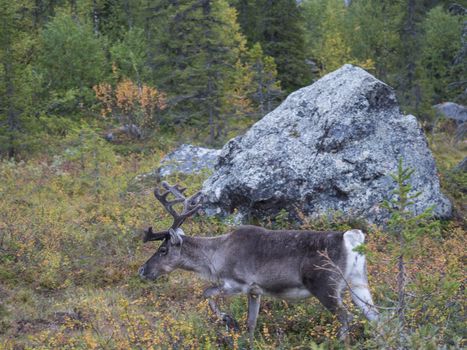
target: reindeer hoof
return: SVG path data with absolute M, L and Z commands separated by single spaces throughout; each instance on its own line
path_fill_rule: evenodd
M 340 328 L 337 334 L 338 339 L 346 343 L 350 341 L 350 335 L 351 331 L 356 327 L 351 325 L 349 326 Z
M 222 320 L 225 324 L 227 331 L 232 331 L 230 330 L 237 332 L 239 331 L 239 327 L 238 323 L 234 318 L 227 314 L 223 313 L 222 316 Z

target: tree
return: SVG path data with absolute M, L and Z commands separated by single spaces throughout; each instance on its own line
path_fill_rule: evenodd
M 0 0 L 0 118 L 0 154 L 4 153 L 10 158 L 15 157 L 19 148 L 26 146 L 31 127 L 32 98 L 34 86 L 34 79 L 30 63 L 32 51 L 32 40 L 28 33 L 32 25 L 27 16 L 25 16 L 32 7 L 29 1 L 19 1 L 15 2 Z
M 106 62 L 102 39 L 95 36 L 91 26 L 73 19 L 69 14 L 59 14 L 50 22 L 46 25 L 41 35 L 41 54 L 39 60 L 39 68 L 42 73 L 44 84 L 49 92 L 50 103 L 49 110 L 61 112 L 61 101 L 71 98 L 71 111 L 76 111 L 80 103 L 88 106 L 95 98 L 91 88 L 102 80 L 107 73 Z
M 123 39 L 118 42 L 110 48 L 112 60 L 121 74 L 122 75 L 136 81 L 139 85 L 150 80 L 151 74 L 147 64 L 148 56 L 145 35 L 143 29 L 136 27 L 134 27 L 125 33 Z
M 161 88 L 168 93 L 172 116 L 176 118 L 175 123 L 187 122 L 193 125 L 207 125 L 209 130 L 209 144 L 225 135 L 227 119 L 231 113 L 232 106 L 228 106 L 227 102 L 232 100 L 232 93 L 244 95 L 238 85 L 238 77 L 244 74 L 244 67 L 239 63 L 242 54 L 245 50 L 245 40 L 236 21 L 236 12 L 223 0 L 186 0 L 177 2 L 169 1 L 164 2 L 163 10 L 166 27 L 160 31 L 157 46 L 159 50 L 155 59 L 154 66 L 158 67 L 155 72 L 156 79 L 161 83 Z
M 159 112 L 166 108 L 165 99 L 165 94 L 150 86 L 143 84 L 136 84 L 127 77 L 118 83 L 114 90 L 109 83 L 102 83 L 93 87 L 97 98 L 102 104 L 101 115 L 103 118 L 112 117 L 125 129 L 130 136 L 139 138 L 146 135 L 148 130 L 153 129 L 159 125 Z
M 411 176 L 416 169 L 404 168 L 402 159 L 400 159 L 398 165 L 397 174 L 390 174 L 396 184 L 393 196 L 390 200 L 384 202 L 383 207 L 387 209 L 391 215 L 388 225 L 388 230 L 392 235 L 395 241 L 392 248 L 397 260 L 398 275 L 397 276 L 397 290 L 398 296 L 397 311 L 399 322 L 399 349 L 405 349 L 407 345 L 406 340 L 408 330 L 406 324 L 406 287 L 407 283 L 406 272 L 406 267 L 407 261 L 413 254 L 413 247 L 417 238 L 424 234 L 428 234 L 434 231 L 437 226 L 437 221 L 429 222 L 428 218 L 432 216 L 432 208 L 429 208 L 420 213 L 415 213 L 413 208 L 414 202 L 413 200 L 420 196 L 420 192 L 414 193 L 410 181 Z
M 127 32 L 136 26 L 142 27 L 142 17 L 145 9 L 143 4 L 152 2 L 155 0 L 78 0 L 78 17 L 86 21 L 90 21 L 95 34 L 103 35 L 109 38 L 110 42 L 121 41 Z
M 399 70 L 396 88 L 401 102 L 409 112 L 419 116 L 421 112 L 422 96 L 420 84 L 417 78 L 421 54 L 420 46 L 423 35 L 422 24 L 427 12 L 436 5 L 443 3 L 445 4 L 449 1 L 431 0 L 404 0 L 401 2 L 402 8 L 402 19 L 399 26 L 400 40 L 400 52 L 398 56 L 398 62 Z
M 465 63 L 455 64 L 455 58 L 461 47 L 461 38 L 462 30 L 461 17 L 451 15 L 445 11 L 442 7 L 438 6 L 429 11 L 422 25 L 423 35 L 420 46 L 420 60 L 418 65 L 417 80 L 421 88 L 421 94 L 422 104 L 426 109 L 430 109 L 433 104 L 442 102 L 453 98 L 461 93 L 460 89 L 449 89 L 449 84 L 457 81 L 465 71 Z
M 251 76 L 249 80 L 251 85 L 250 92 L 250 98 L 256 106 L 255 106 L 259 116 L 263 116 L 274 108 L 275 108 L 279 99 L 283 93 L 280 87 L 280 83 L 277 79 L 277 68 L 273 57 L 264 55 L 262 48 L 260 43 L 256 43 L 247 53 L 247 63 Z
M 346 39 L 351 49 L 352 55 L 358 61 L 363 62 L 370 59 L 374 64 L 376 76 L 391 85 L 395 80 L 395 72 L 397 72 L 396 60 L 400 50 L 398 30 L 402 17 L 402 0 L 361 0 L 355 1 L 348 8 Z
M 345 29 L 346 31 L 345 22 L 347 10 L 341 1 L 330 1 L 325 8 L 324 13 L 325 20 L 322 22 L 323 30 L 322 46 L 316 54 L 323 68 L 323 72 L 327 73 L 336 69 L 346 63 L 351 63 L 353 60 L 351 46 L 346 42 Z
M 302 14 L 296 0 L 261 0 L 255 1 L 243 0 L 233 1 L 239 13 L 239 22 L 250 43 L 260 43 L 266 55 L 273 57 L 277 66 L 278 76 L 282 86 L 286 91 L 290 92 L 311 83 L 311 70 L 306 62 L 305 37 Z
M 353 19 L 357 16 L 350 16 L 350 8 L 354 8 L 355 4 L 347 8 L 343 2 L 339 0 L 331 0 L 324 2 L 320 0 L 307 0 L 303 5 L 307 20 L 308 35 L 307 40 L 311 56 L 318 62 L 319 69 L 321 74 L 326 74 L 338 68 L 344 64 L 349 63 L 357 65 L 369 70 L 374 70 L 374 62 L 368 51 L 360 50 L 356 47 L 353 50 L 353 44 L 362 44 L 362 40 L 354 41 L 354 35 L 359 35 L 360 30 L 365 32 L 370 31 L 369 28 L 360 28 L 358 22 Z
M 34 28 L 38 28 L 42 26 L 45 22 L 49 20 L 49 18 L 55 16 L 55 8 L 58 4 L 58 0 L 34 0 L 34 4 L 32 10 L 32 16 L 33 24 Z
M 116 162 L 116 158 L 111 145 L 107 142 L 92 128 L 84 122 L 77 128 L 73 128 L 62 141 L 68 146 L 64 153 L 65 159 L 79 163 L 82 171 L 81 176 L 75 179 L 76 183 L 81 183 L 90 189 L 94 196 L 94 201 L 99 202 L 110 191 L 109 184 L 111 177 L 108 172 Z

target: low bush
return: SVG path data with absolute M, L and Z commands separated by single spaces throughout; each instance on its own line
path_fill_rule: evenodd
M 21 162 L 4 161 L 0 163 L 0 285 L 0 349 L 192 349 L 245 348 L 246 299 L 242 296 L 222 299 L 222 307 L 236 317 L 242 329 L 241 333 L 230 333 L 218 322 L 201 296 L 206 283 L 190 273 L 178 272 L 152 283 L 144 282 L 137 277 L 137 270 L 154 251 L 158 243 L 143 245 L 140 239 L 142 230 L 151 224 L 156 230 L 166 228 L 172 221 L 153 197 L 150 189 L 132 193 L 126 192 L 127 183 L 139 174 L 147 172 L 158 165 L 161 153 L 121 155 L 113 146 L 97 142 L 92 133 L 83 133 L 85 147 L 70 140 L 68 146 L 58 153 Z M 413 349 L 459 349 L 465 346 L 464 259 L 466 242 L 462 220 L 440 223 L 437 235 L 419 235 L 411 246 L 411 257 L 406 266 L 406 347 Z M 338 321 L 312 298 L 294 303 L 265 297 L 259 317 L 255 344 L 258 349 L 341 349 L 345 346 L 336 339 Z M 383 320 L 376 328 L 357 316 L 352 323 L 351 349 L 392 349 L 398 346 L 400 339 L 398 319 L 395 308 L 397 297 L 397 271 L 389 235 L 376 227 L 367 227 L 367 254 L 370 285 L 376 304 L 382 308 Z M 230 226 L 215 219 L 199 217 L 184 224 L 187 235 L 215 235 L 227 232 Z M 347 229 L 354 224 L 343 218 L 335 221 L 321 220 L 303 222 L 303 229 Z M 191 193 L 199 189 L 203 180 L 201 176 L 175 177 L 169 181 L 181 180 Z M 280 217 L 269 225 L 276 227 L 287 226 L 286 213 L 281 213 Z M 354 314 L 359 314 L 348 304 Z

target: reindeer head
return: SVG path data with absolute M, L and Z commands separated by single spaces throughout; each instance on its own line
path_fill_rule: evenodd
M 144 242 L 161 240 L 163 241 L 156 253 L 139 269 L 139 275 L 143 278 L 153 280 L 162 275 L 169 273 L 179 266 L 181 261 L 181 250 L 184 234 L 180 227 L 186 219 L 198 211 L 200 206 L 201 191 L 186 199 L 183 193 L 187 188 L 181 188 L 178 184 L 174 186 L 170 186 L 167 182 L 162 182 L 162 186 L 166 192 L 161 192 L 155 188 L 154 195 L 169 213 L 173 216 L 174 220 L 172 225 L 168 230 L 156 232 L 153 232 L 152 227 L 145 231 Z M 174 205 L 183 203 L 183 210 L 180 214 L 174 209 Z M 168 195 L 172 195 L 176 198 L 172 200 L 167 200 Z

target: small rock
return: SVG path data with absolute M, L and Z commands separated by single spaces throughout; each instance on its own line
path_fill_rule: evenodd
M 467 172 L 467 157 L 465 157 L 458 165 L 453 168 L 453 171 L 458 172 Z
M 440 104 L 434 105 L 433 108 L 437 111 L 438 115 L 443 117 L 447 119 L 454 120 L 458 125 L 467 121 L 467 109 L 465 106 L 451 102 L 446 102 Z
M 170 153 L 161 160 L 160 167 L 150 172 L 138 175 L 134 179 L 130 181 L 127 187 L 127 192 L 132 192 L 134 193 L 141 192 L 149 188 L 154 188 L 157 183 L 163 178 L 176 173 L 186 174 L 186 175 L 199 173 L 206 170 L 213 170 L 215 163 L 217 162 L 220 150 L 211 149 L 184 144 L 174 151 Z
M 220 152 L 220 150 L 206 148 L 185 144 L 184 144 L 175 150 L 162 159 L 161 164 L 157 172 L 161 178 L 168 176 L 175 173 L 190 174 L 199 173 L 205 170 L 212 170 L 218 159 Z

